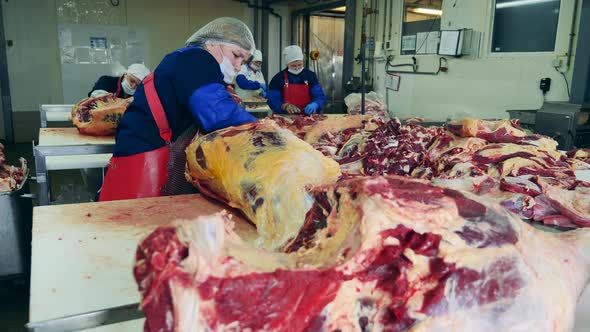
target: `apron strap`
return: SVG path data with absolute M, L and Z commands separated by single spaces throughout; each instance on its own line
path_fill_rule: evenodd
M 121 90 L 121 83 L 123 76 L 119 77 L 119 78 L 117 82 L 117 88 L 115 94 L 115 98 L 118 98 L 119 94 Z
M 284 85 L 287 86 L 288 86 L 289 82 L 288 81 L 288 75 L 287 71 L 284 70 L 283 72 L 284 80 Z
M 154 81 L 154 75 L 152 71 L 143 81 L 144 89 L 147 101 L 151 112 L 159 130 L 160 136 L 166 143 L 166 144 L 170 144 L 171 142 L 172 133 L 167 120 L 165 112 L 160 99 L 155 88 Z

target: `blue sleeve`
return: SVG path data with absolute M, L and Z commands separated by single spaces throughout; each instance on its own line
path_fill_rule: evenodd
M 223 85 L 218 83 L 212 83 L 201 87 L 194 91 L 190 97 L 189 104 L 190 111 L 193 117 L 200 125 L 205 132 L 209 132 L 224 128 L 231 126 L 235 126 L 251 122 L 255 122 L 258 120 L 233 100 Z
M 311 97 L 313 102 L 316 102 L 319 106 L 320 109 L 322 109 L 327 99 L 327 98 L 323 91 L 322 87 L 317 78 L 316 74 L 310 71 L 308 74 L 309 74 L 310 91 Z
M 259 82 L 255 81 L 251 81 L 246 78 L 245 75 L 239 74 L 236 78 L 236 82 L 239 87 L 245 90 L 256 90 L 261 88 L 261 86 Z
M 268 87 L 267 96 L 267 103 L 272 110 L 277 113 L 284 113 L 281 108 L 283 103 L 282 90 L 284 83 L 282 71 L 278 72 L 272 79 Z

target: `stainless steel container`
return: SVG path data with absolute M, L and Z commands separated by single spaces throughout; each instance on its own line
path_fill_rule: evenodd
M 30 197 L 28 183 L 25 183 L 19 190 L 12 192 L 0 192 L 0 279 L 26 274 L 30 271 L 31 236 L 32 214 L 32 201 Z

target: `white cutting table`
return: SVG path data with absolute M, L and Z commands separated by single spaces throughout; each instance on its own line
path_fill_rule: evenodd
M 79 135 L 77 128 L 40 128 L 39 135 L 39 144 L 34 147 L 37 180 L 39 191 L 39 205 L 46 205 L 50 203 L 49 190 L 48 171 L 57 170 L 79 169 L 88 168 L 101 168 L 106 167 L 112 155 L 115 143 L 115 139 L 111 136 L 102 137 L 83 135 Z
M 223 207 L 204 198 L 199 194 L 186 195 L 108 202 L 89 203 L 35 207 L 33 213 L 33 229 L 29 321 L 37 322 L 55 318 L 139 302 L 139 294 L 132 273 L 135 252 L 139 241 L 159 226 L 169 225 L 176 219 L 191 219 L 223 210 Z M 99 331 L 142 331 L 143 319 L 140 319 L 93 329 Z M 235 217 L 238 234 L 248 239 L 253 239 L 256 235 L 254 227 L 239 217 Z

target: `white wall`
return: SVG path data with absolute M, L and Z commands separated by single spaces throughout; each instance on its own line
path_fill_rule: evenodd
M 470 28 L 482 32 L 481 57 L 473 60 L 449 58 L 449 72 L 433 76 L 402 74 L 400 91 L 388 91 L 389 110 L 397 117 L 423 117 L 429 120 L 443 120 L 448 117 L 455 118 L 468 116 L 484 118 L 501 118 L 509 116 L 505 111 L 511 109 L 538 109 L 544 100 L 538 87 L 540 78 L 548 77 L 552 79 L 551 89 L 546 96 L 547 101 L 567 101 L 568 98 L 563 78 L 552 66 L 552 60 L 559 56 L 564 64 L 561 70 L 567 70 L 568 81 L 571 82 L 573 68 L 565 69 L 565 54 L 567 53 L 570 28 L 573 12 L 573 0 L 562 0 L 555 52 L 530 54 L 490 54 L 492 1 L 482 0 L 457 1 L 452 0 L 444 0 L 443 5 L 443 15 L 440 26 L 447 29 Z M 396 48 L 393 63 L 411 63 L 411 56 L 399 56 L 400 31 L 402 12 L 402 0 L 393 0 L 394 10 L 393 32 Z M 435 71 L 438 66 L 438 55 L 417 55 L 420 71 Z M 384 80 L 384 62 L 377 62 L 375 90 L 385 95 Z M 377 40 L 381 40 L 382 17 L 378 16 Z M 360 33 L 360 12 L 363 8 L 359 8 L 357 30 L 357 46 Z M 359 76 L 360 70 L 356 65 L 354 74 Z M 455 2 L 457 7 L 451 7 Z
M 13 112 L 38 110 L 38 105 L 42 103 L 60 103 L 62 98 L 57 32 L 57 25 L 55 5 L 55 0 L 40 1 L 36 0 L 21 0 L 17 1 L 1 1 L 3 15 L 6 40 L 13 40 L 13 47 L 6 47 L 12 106 Z
M 56 8 L 63 0 L 19 0 L 17 1 L 1 1 L 6 39 L 14 40 L 14 46 L 7 48 L 8 66 L 13 112 L 38 111 L 38 104 L 51 103 L 55 104 L 63 102 L 57 30 L 57 22 L 98 23 L 97 19 L 90 16 L 73 18 L 71 13 L 62 13 L 58 15 Z M 149 35 L 149 67 L 154 68 L 168 52 L 183 46 L 185 41 L 194 31 L 214 18 L 222 16 L 233 16 L 243 20 L 252 27 L 252 10 L 245 5 L 233 0 L 121 0 L 119 6 L 110 9 L 109 17 L 100 19 L 104 22 L 148 29 Z M 90 8 L 104 8 L 105 0 L 88 0 L 75 3 Z M 93 82 L 79 82 L 90 87 Z

